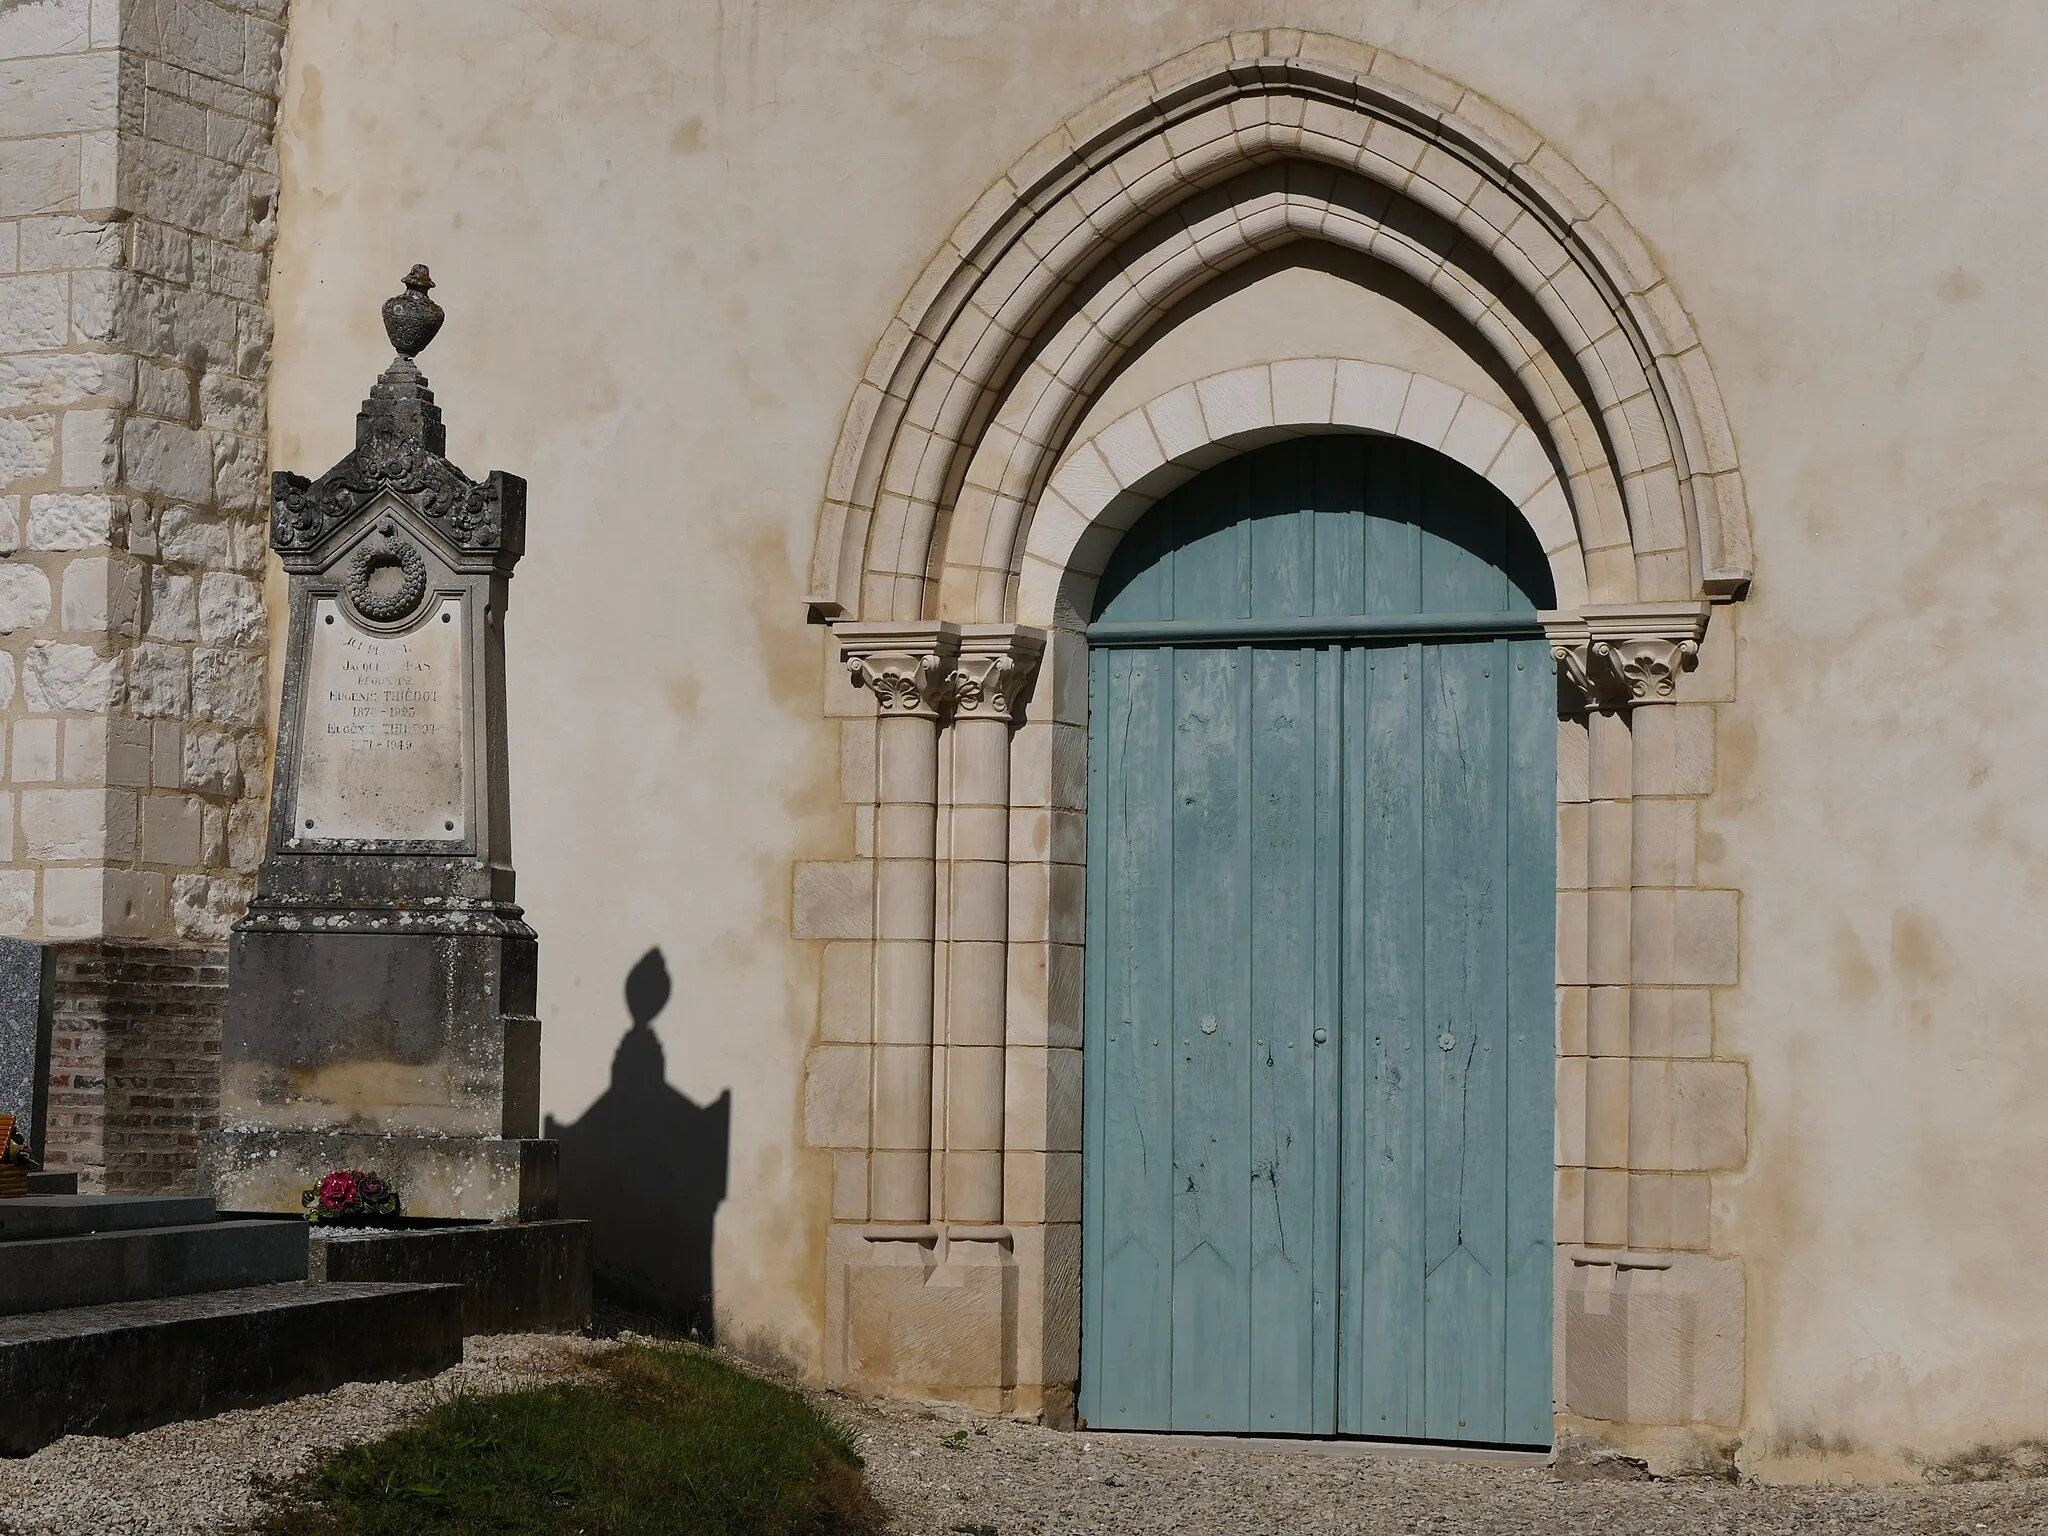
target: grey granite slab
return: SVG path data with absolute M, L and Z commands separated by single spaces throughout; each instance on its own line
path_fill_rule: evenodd
M 10 938 L 0 938 L 0 1112 L 15 1115 L 17 1127 L 30 1145 L 39 1151 L 44 1147 L 52 1027 L 53 957 L 47 946 Z
M 214 1220 L 214 1200 L 201 1196 L 104 1196 L 61 1194 L 36 1195 L 0 1200 L 0 1242 L 29 1238 L 46 1238 L 100 1231 L 195 1224 Z
M 94 1232 L 0 1243 L 0 1316 L 127 1302 L 308 1279 L 308 1226 L 301 1221 L 243 1220 Z
M 0 1398 L 11 1406 L 0 1418 L 0 1455 L 25 1455 L 67 1434 L 121 1435 L 152 1426 L 327 1390 L 343 1382 L 416 1379 L 446 1370 L 462 1360 L 462 1292 L 459 1286 L 300 1282 L 0 1318 Z

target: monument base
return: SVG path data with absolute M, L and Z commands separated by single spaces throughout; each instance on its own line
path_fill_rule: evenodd
M 550 1220 L 557 1215 L 558 1147 L 553 1140 L 244 1127 L 221 1130 L 206 1139 L 200 1158 L 201 1186 L 224 1212 L 302 1212 L 301 1193 L 329 1171 L 361 1168 L 379 1173 L 398 1191 L 406 1217 L 498 1222 Z

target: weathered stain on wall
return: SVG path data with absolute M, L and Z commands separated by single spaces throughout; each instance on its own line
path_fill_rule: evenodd
M 452 315 L 432 369 L 460 463 L 505 463 L 532 482 L 532 544 L 508 630 L 521 893 L 541 934 L 548 1109 L 573 1120 L 608 1081 L 622 977 L 651 945 L 668 954 L 678 995 L 658 1023 L 671 1080 L 701 1104 L 732 1090 L 732 1168 L 713 1261 L 728 1332 L 817 1366 L 825 1303 L 817 1243 L 831 1195 L 828 1154 L 802 1150 L 801 1087 L 824 945 L 790 940 L 790 861 L 849 857 L 833 807 L 838 735 L 817 711 L 823 645 L 796 601 L 842 410 L 891 314 L 960 214 L 1041 134 L 1124 79 L 1232 27 L 1276 21 L 1236 0 L 1130 4 L 740 5 L 299 0 L 284 107 L 272 455 L 283 466 L 335 458 L 382 353 L 373 310 L 412 260 L 433 265 Z M 2041 642 L 2037 590 L 2048 573 L 2048 445 L 2033 429 L 2048 390 L 2022 337 L 2038 324 L 2040 145 L 2010 125 L 2048 60 L 2048 21 L 2024 11 L 1863 15 L 1750 1 L 1652 11 L 1618 0 L 1540 0 L 1522 5 L 1296 0 L 1283 19 L 1391 47 L 1489 94 L 1560 143 L 1642 230 L 1706 341 L 1738 432 L 1760 562 L 1740 623 L 1741 702 L 1721 708 L 1713 790 L 1699 822 L 1700 883 L 1744 891 L 1742 981 L 1715 1000 L 1716 1048 L 1751 1062 L 1748 1169 L 1715 1181 L 1714 1248 L 1749 1260 L 1744 1466 L 1761 1475 L 1882 1475 L 2043 1433 L 2035 1277 L 2048 1265 L 2048 1221 L 2028 1173 L 2048 1155 L 2048 1035 L 2037 1027 L 2047 970 L 2031 918 L 2048 877 L 2048 810 L 2033 786 L 2048 720 L 2014 683 Z

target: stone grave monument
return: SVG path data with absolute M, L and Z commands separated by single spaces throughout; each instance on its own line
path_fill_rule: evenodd
M 28 1145 L 40 1156 L 46 1151 L 46 1144 L 54 985 L 54 956 L 47 946 L 10 938 L 0 938 L 0 1113 L 9 1114 Z
M 383 318 L 396 354 L 357 416 L 355 448 L 317 481 L 284 471 L 274 474 L 271 542 L 289 577 L 289 625 L 267 847 L 256 898 L 230 938 L 230 995 L 223 1029 L 220 1128 L 201 1151 L 204 1183 L 225 1211 L 299 1211 L 302 1191 L 333 1169 L 375 1169 L 396 1187 L 407 1217 L 507 1222 L 552 1218 L 556 1200 L 556 1144 L 538 1138 L 539 1030 L 535 1009 L 537 939 L 515 903 L 509 832 L 503 635 L 510 575 L 524 548 L 525 482 L 501 471 L 474 482 L 448 461 L 442 414 L 415 360 L 443 323 L 426 267 L 415 267 Z

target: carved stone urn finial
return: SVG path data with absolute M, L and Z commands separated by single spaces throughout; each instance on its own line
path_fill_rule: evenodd
M 387 335 L 398 353 L 409 359 L 415 357 L 431 343 L 445 320 L 445 310 L 428 296 L 428 290 L 435 286 L 425 264 L 415 264 L 403 280 L 406 292 L 385 302 L 381 310 Z

